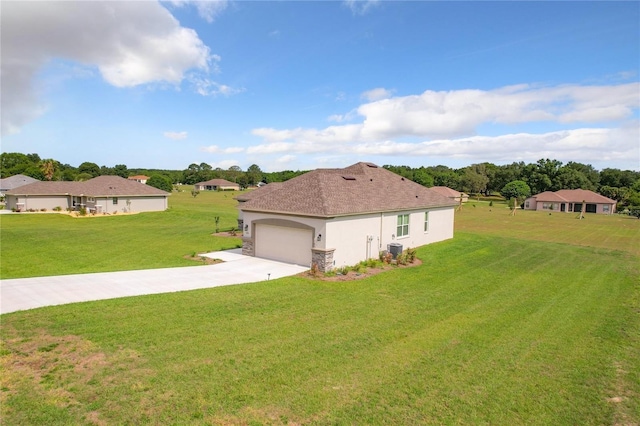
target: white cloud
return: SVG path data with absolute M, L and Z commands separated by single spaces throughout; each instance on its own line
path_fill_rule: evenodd
M 177 0 L 172 0 L 171 2 L 174 6 L 181 7 L 189 4 L 195 6 L 198 12 L 199 16 L 205 20 L 210 23 L 214 21 L 216 17 L 225 10 L 229 2 L 226 0 L 209 0 L 199 1 Z
M 361 94 L 361 98 L 371 102 L 389 98 L 393 95 L 393 91 L 382 88 L 376 88 L 365 92 Z
M 351 10 L 354 15 L 362 15 L 366 14 L 369 10 L 378 5 L 379 5 L 380 1 L 378 0 L 344 0 L 344 4 Z
M 236 147 L 220 148 L 219 146 L 215 145 L 210 145 L 212 146 L 203 147 L 201 150 L 205 152 L 211 153 L 232 154 L 243 152 L 244 152 L 245 148 L 241 147 Z
M 419 95 L 390 98 L 363 104 L 356 109 L 357 113 L 362 119 L 361 123 L 330 126 L 323 129 L 305 128 L 286 129 L 282 130 L 267 128 L 254 129 L 252 134 L 262 137 L 268 142 L 287 142 L 329 144 L 357 142 L 373 142 L 404 137 L 416 137 L 432 139 L 453 138 L 474 135 L 480 125 L 549 122 L 569 124 L 614 122 L 630 118 L 638 108 L 640 101 L 637 94 L 640 89 L 640 84 L 636 83 L 604 86 L 587 86 L 569 85 L 550 87 L 541 87 L 525 85 L 510 86 L 488 91 L 470 89 L 444 92 L 426 91 Z M 338 122 L 344 121 L 347 116 L 331 115 L 330 120 Z
M 186 131 L 178 132 L 168 131 L 163 133 L 165 137 L 174 140 L 182 140 L 187 138 L 188 134 Z
M 200 75 L 190 75 L 188 78 L 193 87 L 195 92 L 203 96 L 219 96 L 217 95 L 230 96 L 244 92 L 245 88 L 235 88 L 222 84 Z
M 496 136 L 479 136 L 451 139 L 441 139 L 418 142 L 400 142 L 389 140 L 330 145 L 298 142 L 272 142 L 247 148 L 248 153 L 265 155 L 272 154 L 287 153 L 286 156 L 316 154 L 326 154 L 364 157 L 369 156 L 396 156 L 477 160 L 501 163 L 509 163 L 515 161 L 535 162 L 540 158 L 552 158 L 564 161 L 574 161 L 592 163 L 603 161 L 638 159 L 639 149 L 637 142 L 640 137 L 637 121 L 617 129 L 597 128 L 582 128 L 537 134 L 531 133 L 521 133 Z
M 24 2 L 3 2 L 1 19 L 2 29 L 1 75 L 2 83 L 2 134 L 17 132 L 21 126 L 41 114 L 43 109 L 38 100 L 39 96 L 34 87 L 35 76 L 39 70 L 53 58 L 62 58 L 91 67 L 97 67 L 105 81 L 116 87 L 131 87 L 144 84 L 161 82 L 177 85 L 183 80 L 186 71 L 195 69 L 207 74 L 211 61 L 215 59 L 194 31 L 180 26 L 179 22 L 159 3 L 151 1 L 110 2 L 70 1 Z

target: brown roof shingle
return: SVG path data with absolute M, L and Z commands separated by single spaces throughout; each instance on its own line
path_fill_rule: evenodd
M 97 197 L 104 196 L 116 196 L 120 197 L 129 196 L 160 195 L 170 195 L 169 193 L 136 181 L 127 179 L 117 176 L 100 176 L 84 182 L 48 181 L 37 182 L 19 187 L 6 193 L 12 195 L 81 195 Z
M 554 192 L 548 191 L 532 196 L 538 202 L 568 202 L 581 203 L 584 201 L 588 203 L 603 204 L 615 204 L 616 201 L 589 190 L 577 189 L 570 190 L 566 189 L 560 190 Z
M 343 169 L 317 169 L 282 183 L 275 188 L 265 191 L 271 184 L 253 191 L 247 200 L 238 207 L 242 210 L 326 217 L 405 210 L 458 205 L 455 202 L 431 189 L 406 179 L 394 173 L 370 163 L 358 163 Z

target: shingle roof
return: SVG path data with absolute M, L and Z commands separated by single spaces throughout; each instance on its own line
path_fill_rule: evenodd
M 370 163 L 357 163 L 344 169 L 318 169 L 284 182 L 268 191 L 263 191 L 273 184 L 253 191 L 247 200 L 238 207 L 242 210 L 326 217 L 428 208 L 435 207 L 454 206 L 458 204 L 431 189 L 406 179 L 385 169 Z
M 31 183 L 38 182 L 38 180 L 31 177 L 20 174 L 12 176 L 0 180 L 0 190 L 9 190 L 23 186 Z
M 456 198 L 461 196 L 464 195 L 460 192 L 448 187 L 444 186 L 434 186 L 430 188 L 444 196 Z
M 263 196 L 270 193 L 274 190 L 280 187 L 284 182 L 273 182 L 255 189 L 253 189 L 237 196 L 235 199 L 241 202 L 244 202 L 257 197 Z
M 615 204 L 616 201 L 589 190 L 578 189 L 568 190 L 566 189 L 553 192 L 548 191 L 532 196 L 538 202 L 568 202 L 581 203 L 584 201 L 588 203 L 605 204 Z
M 239 186 L 239 184 L 225 180 L 226 179 L 213 179 L 206 181 L 197 183 L 196 185 L 200 185 L 219 186 Z
M 170 195 L 169 193 L 136 181 L 127 179 L 117 176 L 100 176 L 84 182 L 49 181 L 37 182 L 19 187 L 11 191 L 7 191 L 7 194 L 14 195 L 81 195 L 97 197 L 104 196 L 116 196 L 120 197 L 129 196 L 158 195 Z

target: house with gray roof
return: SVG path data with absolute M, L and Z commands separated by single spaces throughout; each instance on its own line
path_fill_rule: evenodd
M 117 176 L 100 176 L 83 182 L 53 181 L 38 181 L 6 192 L 6 208 L 20 211 L 37 210 L 45 209 L 50 210 L 59 207 L 64 210 L 77 210 L 84 208 L 91 212 L 102 213 L 163 211 L 168 208 L 168 199 L 169 193 L 153 187 Z
M 616 205 L 616 201 L 589 190 L 577 189 L 570 190 L 565 189 L 553 192 L 551 191 L 546 191 L 533 196 L 526 199 L 524 203 L 524 209 L 528 210 L 568 212 L 581 212 L 584 204 L 584 213 L 611 214 L 615 213 Z
M 5 192 L 12 190 L 31 183 L 38 182 L 38 180 L 34 178 L 20 174 L 12 176 L 0 180 L 0 196 L 4 196 Z
M 241 186 L 237 183 L 231 182 L 224 179 L 212 179 L 212 180 L 196 183 L 194 186 L 196 190 L 215 191 L 219 191 L 232 190 L 239 191 Z
M 341 169 L 318 169 L 278 184 L 269 184 L 239 196 L 239 227 L 243 233 L 243 254 L 309 266 L 315 263 L 320 271 L 327 271 L 335 267 L 350 266 L 370 258 L 378 258 L 380 251 L 412 248 L 452 238 L 454 229 L 454 210 L 458 203 L 450 198 L 371 163 L 360 163 Z

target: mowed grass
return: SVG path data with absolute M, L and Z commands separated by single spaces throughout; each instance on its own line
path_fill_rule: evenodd
M 582 222 L 569 215 L 522 212 L 511 218 L 507 209 L 470 204 L 457 214 L 455 239 L 419 248 L 418 255 L 423 263 L 418 267 L 394 270 L 353 282 L 325 282 L 296 277 L 239 286 L 50 307 L 2 315 L 0 414 L 3 424 L 500 424 L 581 425 L 640 423 L 640 258 L 637 252 L 640 220 L 589 215 Z M 197 200 L 204 194 L 166 212 L 201 224 L 202 239 L 210 244 L 214 215 Z M 191 232 L 174 222 L 176 239 Z M 98 219 L 67 219 L 76 224 L 102 221 Z M 211 221 L 195 218 L 195 209 Z M 146 245 L 157 244 L 149 232 Z M 3 217 L 3 264 L 5 250 Z
M 184 192 L 174 192 L 169 198 L 169 210 L 164 212 L 152 212 L 127 215 L 119 215 L 76 218 L 60 214 L 26 214 L 0 216 L 0 279 L 82 273 L 184 266 L 193 266 L 194 262 L 183 257 L 191 254 L 233 248 L 241 245 L 240 238 L 217 237 L 212 235 L 216 229 L 214 217 L 219 216 L 219 228 L 227 230 L 237 226 L 237 202 L 232 198 L 239 193 L 202 191 L 195 199 L 190 193 L 191 187 L 185 187 Z
M 637 424 L 640 419 L 640 306 L 637 259 L 623 252 L 462 233 L 456 239 L 419 249 L 422 266 L 392 271 L 353 282 L 321 282 L 295 277 L 241 286 L 59 306 L 3 315 L 1 415 L 5 424 L 551 424 Z
M 640 220 L 626 215 L 606 215 L 586 214 L 581 221 L 578 213 L 545 212 L 517 210 L 516 215 L 511 216 L 505 203 L 495 202 L 492 207 L 486 202 L 468 201 L 460 211 L 456 212 L 456 230 L 467 231 L 487 235 L 497 235 L 527 240 L 546 241 L 626 251 L 640 256 Z

